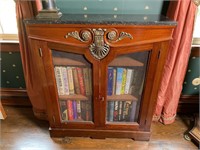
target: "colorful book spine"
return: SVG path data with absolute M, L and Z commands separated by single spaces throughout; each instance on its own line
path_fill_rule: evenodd
M 121 94 L 125 94 L 126 78 L 127 73 L 127 69 L 124 68 L 123 70 L 122 77 L 122 81 L 121 90 Z
M 81 104 L 80 100 L 77 100 L 77 117 L 80 121 L 81 117 Z
M 113 117 L 113 121 L 118 121 L 118 101 L 114 101 L 114 110 Z
M 89 69 L 87 68 L 83 68 L 83 76 L 85 88 L 85 93 L 87 96 L 90 95 L 91 91 L 90 93 L 90 88 L 89 85 L 90 87 L 89 82 Z
M 82 69 L 77 67 L 76 69 L 77 69 L 78 78 L 79 82 L 80 92 L 82 95 L 86 95 L 85 92 L 85 88 L 84 84 L 83 75 Z
M 112 86 L 113 84 L 112 91 L 112 95 L 115 95 L 116 93 L 116 77 L 117 75 L 116 70 L 117 69 L 113 68 L 113 82 Z
M 112 95 L 113 89 L 112 91 L 113 87 L 113 68 L 109 67 L 108 70 L 108 79 L 107 77 L 108 81 L 107 84 L 108 82 L 107 89 L 107 95 Z
M 66 67 L 61 67 L 62 76 L 63 78 L 62 82 L 64 89 L 64 95 L 69 95 L 69 85 L 68 78 L 67 71 Z
M 116 95 L 120 95 L 121 93 L 122 82 L 122 78 L 123 70 L 125 69 L 121 68 L 117 68 L 117 72 L 116 85 Z
M 78 117 L 77 110 L 77 105 L 76 100 L 74 100 L 72 101 L 73 109 L 73 118 L 75 121 Z
M 68 118 L 70 121 L 73 120 L 73 105 L 71 100 L 67 100 L 67 104 L 68 114 Z
M 129 94 L 130 85 L 131 85 L 133 78 L 134 70 L 132 69 L 127 69 L 126 83 L 125 90 L 125 94 Z
M 118 104 L 119 105 L 118 110 L 118 121 L 122 121 L 122 103 L 123 105 L 122 101 L 119 101 Z
M 55 69 L 54 67 L 56 81 L 58 93 L 60 95 L 64 95 L 64 88 L 62 80 L 62 76 L 61 67 L 56 66 Z
M 79 83 L 78 76 L 76 68 L 73 67 L 72 69 L 73 75 L 74 86 L 75 92 L 76 94 L 80 94 L 80 88 Z
M 130 113 L 130 122 L 135 122 L 135 116 L 136 118 L 135 114 L 136 116 L 136 111 L 137 101 L 132 101 Z
M 72 67 L 67 67 L 67 71 L 69 84 L 69 94 L 72 95 L 74 94 L 74 83 L 73 78 Z
M 109 110 L 108 108 L 108 112 L 109 116 L 108 114 L 109 118 L 108 116 L 108 121 L 112 122 L 114 117 L 114 101 L 109 101 L 108 103 L 109 107 L 108 105 Z

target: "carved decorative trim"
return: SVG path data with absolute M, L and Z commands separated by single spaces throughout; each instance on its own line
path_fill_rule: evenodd
M 110 46 L 109 45 L 105 43 L 104 38 L 104 34 L 105 36 L 106 29 L 103 29 L 100 28 L 96 29 L 88 29 L 80 31 L 81 32 L 75 31 L 66 34 L 65 38 L 72 37 L 82 42 L 88 42 L 93 39 L 93 43 L 89 46 L 90 53 L 97 59 L 102 59 L 107 56 L 110 50 Z M 125 38 L 128 38 L 133 39 L 132 35 L 129 33 L 124 32 L 120 32 L 120 34 L 117 33 L 117 31 L 111 31 L 107 33 L 107 37 L 106 37 L 109 41 L 113 42 L 117 42 Z
M 106 30 L 104 29 L 98 28 L 100 29 L 93 29 L 94 37 L 94 43 L 91 44 L 89 48 L 91 53 L 95 58 L 100 59 L 104 58 L 109 52 L 110 50 L 109 44 L 108 46 L 105 42 L 104 44 L 104 37 L 103 39 Z
M 71 32 L 66 35 L 65 38 L 68 38 L 70 36 L 82 42 L 86 42 L 90 40 L 91 38 L 91 33 L 89 31 L 85 31 L 81 32 L 80 36 L 78 32 L 79 31 L 73 31 L 75 32 Z
M 133 39 L 132 35 L 129 33 L 124 32 L 120 32 L 119 36 L 117 38 L 117 34 L 116 31 L 111 31 L 107 34 L 107 38 L 111 41 L 114 42 L 117 42 L 125 38 L 128 38 Z

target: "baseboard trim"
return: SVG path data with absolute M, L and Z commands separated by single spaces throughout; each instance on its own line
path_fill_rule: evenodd
M 199 95 L 181 95 L 178 106 L 177 112 L 180 113 L 189 113 L 193 114 L 194 113 L 198 113 L 199 111 Z
M 1 102 L 3 105 L 18 106 L 32 106 L 28 96 L 27 93 L 27 91 L 23 89 L 7 88 L 0 88 L 1 96 Z

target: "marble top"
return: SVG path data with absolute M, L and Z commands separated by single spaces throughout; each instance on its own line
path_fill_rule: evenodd
M 86 15 L 80 14 L 64 14 L 58 19 L 26 19 L 25 22 L 27 24 L 95 24 L 118 25 L 169 25 L 173 26 L 176 25 L 176 22 L 172 20 L 169 20 L 167 17 L 159 15 L 140 15 L 118 14 L 112 15 L 114 14 L 84 14 Z

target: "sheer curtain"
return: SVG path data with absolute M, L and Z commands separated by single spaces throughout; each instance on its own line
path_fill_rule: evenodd
M 192 39 L 193 30 L 195 15 L 197 7 L 191 0 L 179 0 L 177 1 L 171 1 L 169 7 L 167 15 L 171 19 L 175 20 L 178 24 L 173 33 L 173 39 L 170 45 L 168 57 L 165 64 L 164 71 L 161 83 L 161 87 L 158 94 L 158 98 L 156 108 L 154 115 L 154 120 L 158 120 L 165 124 L 169 124 L 174 122 L 180 95 L 182 90 L 182 86 L 189 58 Z

